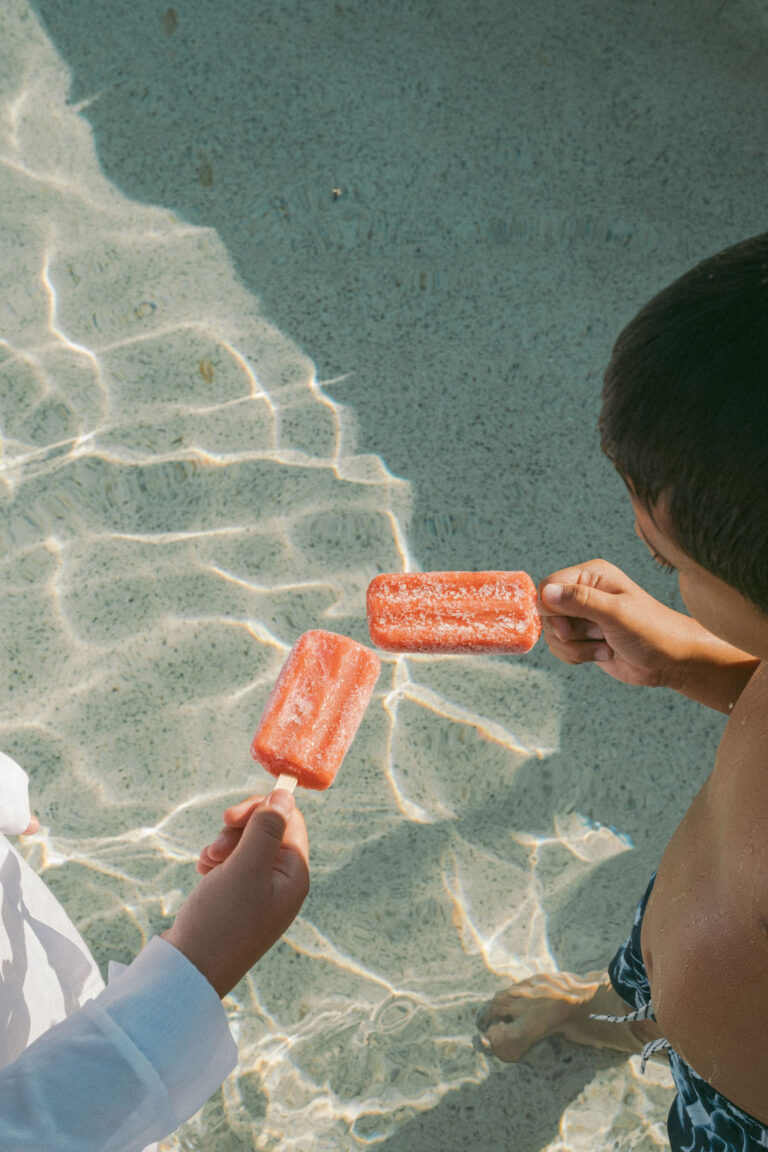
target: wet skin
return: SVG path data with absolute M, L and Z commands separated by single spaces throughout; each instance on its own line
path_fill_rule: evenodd
M 689 616 L 682 616 L 653 600 L 619 570 L 601 559 L 566 569 L 542 582 L 541 607 L 545 637 L 552 653 L 569 664 L 599 660 L 604 671 L 629 684 L 666 686 L 730 716 L 711 772 L 667 846 L 643 923 L 641 942 L 657 1020 L 615 1026 L 590 1020 L 591 1011 L 621 1015 L 631 1010 L 611 988 L 605 972 L 580 977 L 565 973 L 538 976 L 500 992 L 481 1014 L 478 1022 L 492 1050 L 504 1060 L 519 1060 L 533 1042 L 557 1032 L 576 1042 L 638 1052 L 643 1042 L 663 1036 L 701 1077 L 748 1113 L 768 1124 L 768 809 L 768 618 L 735 590 L 696 564 L 675 543 L 659 506 L 652 516 L 634 500 L 635 530 L 657 560 L 674 567 Z M 555 606 L 546 604 L 548 582 L 569 584 L 567 600 Z
M 642 948 L 660 1032 L 699 1075 L 744 1110 L 768 1124 L 768 860 L 768 668 L 760 662 L 734 704 L 710 774 L 666 848 L 643 923 Z M 680 591 L 689 613 L 710 631 L 762 661 L 768 660 L 768 618 L 731 588 L 689 559 L 656 521 L 636 505 L 636 528 L 649 547 L 677 569 Z

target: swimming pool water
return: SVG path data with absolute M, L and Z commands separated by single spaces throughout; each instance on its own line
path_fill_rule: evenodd
M 658 63 L 660 32 L 634 30 L 598 4 L 575 15 L 553 0 L 534 16 L 502 4 L 212 4 L 61 7 L 10 0 L 0 17 L 2 284 L 0 288 L 0 740 L 28 770 L 42 830 L 24 850 L 77 922 L 98 960 L 126 959 L 168 921 L 195 880 L 194 861 L 229 803 L 267 783 L 247 754 L 254 726 L 281 662 L 299 632 L 319 625 L 366 640 L 363 590 L 377 572 L 422 567 L 526 567 L 536 576 L 603 551 L 661 597 L 670 593 L 635 550 L 621 488 L 595 446 L 600 374 L 613 334 L 650 292 L 701 254 L 757 229 L 757 186 L 728 184 L 709 148 L 713 128 L 751 85 L 749 69 L 734 73 L 759 14 L 737 4 L 719 34 L 723 80 L 713 108 L 705 81 L 716 34 L 668 13 L 667 45 L 687 47 L 677 76 Z M 637 1063 L 548 1041 L 518 1067 L 500 1066 L 476 1043 L 474 1013 L 499 986 L 537 971 L 602 965 L 625 934 L 637 894 L 703 774 L 720 721 L 686 702 L 631 692 L 592 669 L 564 670 L 541 645 L 527 658 L 386 659 L 376 698 L 333 790 L 300 798 L 312 841 L 313 891 L 296 924 L 227 1001 L 242 1060 L 223 1090 L 167 1147 L 223 1152 L 241 1148 L 355 1150 L 373 1143 L 392 1152 L 471 1145 L 527 1151 L 658 1147 L 670 1092 L 663 1063 L 639 1079 Z M 754 145 L 737 130 L 719 148 L 737 165 Z M 712 112 L 705 132 L 685 116 L 697 99 Z M 644 94 L 639 61 L 653 62 L 656 87 Z M 684 194 L 707 180 L 708 198 Z

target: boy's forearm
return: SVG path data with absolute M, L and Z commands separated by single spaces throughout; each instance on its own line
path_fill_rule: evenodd
M 668 685 L 681 694 L 718 711 L 729 714 L 761 661 L 757 658 L 731 645 L 708 632 L 697 623 L 689 653 L 680 662 Z

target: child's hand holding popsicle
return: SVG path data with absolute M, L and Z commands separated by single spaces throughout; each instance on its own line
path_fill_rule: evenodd
M 221 997 L 225 996 L 283 934 L 296 916 L 309 890 L 308 847 L 306 828 L 290 792 L 280 789 L 274 791 L 267 802 L 257 800 L 237 829 L 237 842 L 230 848 L 228 856 L 200 880 L 182 906 L 172 926 L 162 935 L 193 963 Z
M 253 814 L 267 802 L 271 807 L 275 805 L 277 788 L 268 795 L 253 795 L 225 810 L 223 814 L 224 827 L 216 840 L 202 850 L 197 865 L 198 874 L 205 875 L 229 857 L 239 843 L 245 828 Z M 294 808 L 294 815 L 299 816 L 298 810 Z
M 617 567 L 598 559 L 560 570 L 540 581 L 540 610 L 545 638 L 552 654 L 565 663 L 574 665 L 597 661 L 605 672 L 624 683 L 641 686 L 669 686 L 677 670 L 677 657 L 688 630 L 701 628 L 695 621 L 661 604 Z
M 630 579 L 622 570 L 602 559 L 593 559 L 583 564 L 560 570 L 541 580 L 539 608 L 546 642 L 552 654 L 567 664 L 576 665 L 594 661 L 611 677 L 633 686 L 667 687 L 727 714 L 742 690 L 744 678 L 754 666 L 754 659 L 704 628 L 696 619 L 663 605 Z

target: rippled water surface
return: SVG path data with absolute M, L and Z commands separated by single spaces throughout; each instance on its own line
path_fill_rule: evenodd
M 8 0 L 0 17 L 0 435 L 0 742 L 31 772 L 33 803 L 44 828 L 24 849 L 81 929 L 98 960 L 127 959 L 171 917 L 196 879 L 194 863 L 229 803 L 268 784 L 248 753 L 255 724 L 282 661 L 300 632 L 319 625 L 367 641 L 363 592 L 373 575 L 436 563 L 448 568 L 481 526 L 499 524 L 500 493 L 490 491 L 484 515 L 451 506 L 444 479 L 432 513 L 404 464 L 358 446 L 360 418 L 333 398 L 341 384 L 319 378 L 309 338 L 301 349 L 268 318 L 215 228 L 189 224 L 168 208 L 130 201 L 102 172 L 85 105 L 69 103 L 71 72 L 24 0 Z M 213 1101 L 165 1147 L 220 1152 L 250 1148 L 352 1151 L 374 1144 L 394 1152 L 455 1147 L 576 1152 L 662 1145 L 670 1082 L 661 1062 L 640 1079 L 637 1062 L 548 1043 L 517 1068 L 501 1067 L 477 1043 L 473 1018 L 484 1001 L 510 979 L 608 958 L 619 940 L 612 925 L 629 918 L 665 829 L 654 824 L 688 768 L 692 790 L 699 754 L 650 729 L 589 729 L 592 712 L 608 723 L 617 716 L 616 686 L 593 685 L 574 725 L 590 751 L 563 758 L 563 727 L 575 682 L 540 651 L 528 659 L 387 657 L 373 703 L 336 784 L 328 793 L 300 795 L 312 844 L 313 890 L 298 921 L 226 1002 L 240 1047 L 240 1066 Z M 551 505 L 564 468 L 562 423 L 533 506 L 509 510 L 509 532 L 529 541 L 575 533 L 573 516 Z M 535 212 L 529 220 L 497 222 L 485 240 L 606 244 L 604 226 Z M 402 273 L 417 296 L 439 282 L 415 263 Z M 276 211 L 260 218 L 264 243 L 284 244 Z M 168 37 L 185 18 L 182 6 L 154 14 Z M 632 871 L 611 871 L 639 839 L 644 861 Z M 536 391 L 525 386 L 518 420 L 534 420 Z M 194 158 L 200 187 L 214 180 L 209 155 Z M 621 755 L 627 791 L 605 769 Z M 542 410 L 557 425 L 555 403 L 542 384 Z M 612 239 L 625 247 L 637 230 L 617 226 Z M 634 785 L 646 753 L 653 766 L 648 781 Z M 600 928 L 602 890 L 614 919 Z M 711 732 L 685 719 L 700 744 Z M 413 454 L 414 477 L 430 465 Z M 348 208 L 349 227 L 359 239 L 359 222 Z M 653 246 L 646 220 L 639 244 Z

